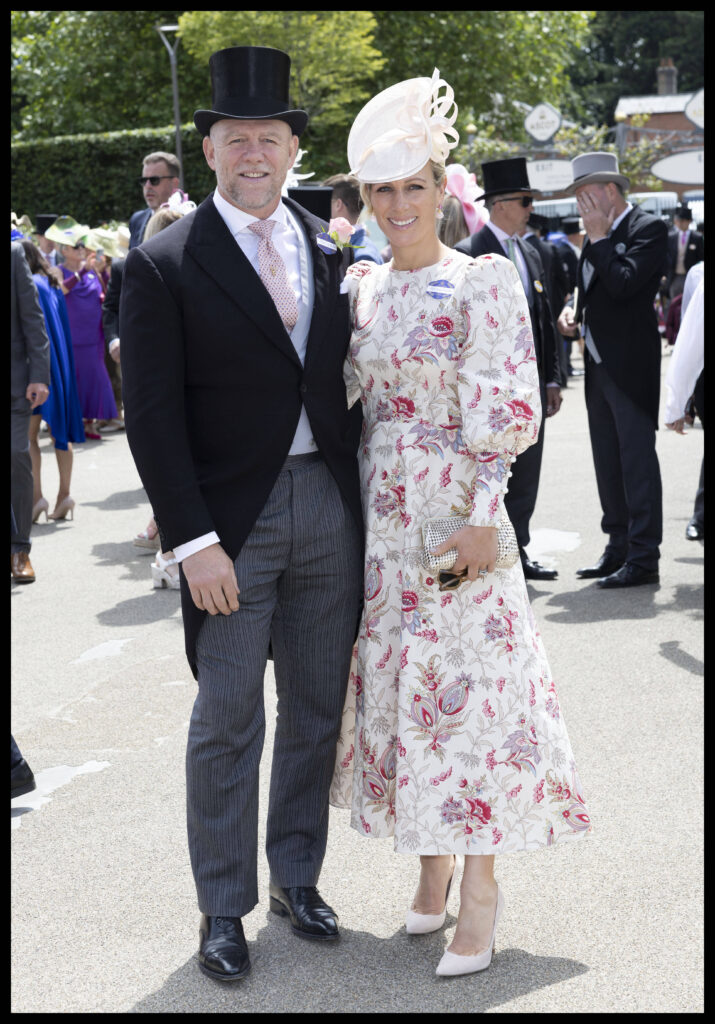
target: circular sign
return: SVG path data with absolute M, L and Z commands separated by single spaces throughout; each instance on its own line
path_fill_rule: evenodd
M 538 142 L 545 142 L 552 138 L 561 125 L 562 121 L 561 115 L 554 107 L 547 103 L 539 103 L 531 109 L 524 120 L 524 128 L 531 138 Z
M 527 170 L 529 182 L 534 189 L 543 192 L 561 191 L 573 183 L 572 163 L 568 160 L 536 160 L 527 162 Z
M 676 184 L 699 185 L 704 184 L 704 149 L 692 149 L 675 153 L 658 161 L 651 166 L 651 173 L 664 181 Z
M 685 116 L 700 129 L 704 129 L 704 89 L 699 89 L 689 100 L 684 109 Z

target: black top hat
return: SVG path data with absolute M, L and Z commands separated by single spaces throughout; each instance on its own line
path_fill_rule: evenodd
M 533 188 L 529 181 L 527 169 L 527 162 L 525 157 L 516 157 L 492 161 L 481 164 L 484 192 L 479 198 L 484 199 L 494 195 L 516 192 L 539 194 L 538 190 Z
M 561 220 L 561 227 L 565 234 L 575 234 L 580 233 L 581 228 L 580 225 L 580 218 L 577 216 L 572 216 L 570 217 L 563 217 Z
M 677 207 L 673 215 L 678 218 L 690 221 L 692 220 L 692 212 L 690 208 L 684 205 Z
M 209 61 L 212 85 L 212 110 L 197 110 L 194 115 L 194 124 L 203 137 L 208 135 L 211 127 L 216 121 L 227 118 L 238 119 L 277 119 L 287 121 L 295 135 L 300 135 L 307 125 L 308 115 L 305 111 L 292 108 L 289 99 L 290 56 L 282 50 L 266 47 L 244 46 L 224 49 L 213 53 Z
M 326 228 L 331 218 L 331 202 L 333 190 L 330 186 L 306 186 L 288 187 L 288 196 L 307 210 L 325 222 Z
M 55 214 L 36 214 L 36 233 L 39 235 L 44 235 L 47 229 L 57 220 L 59 215 Z
M 528 226 L 535 228 L 542 231 L 547 231 L 549 227 L 549 218 L 537 213 L 532 212 L 529 217 L 527 222 Z

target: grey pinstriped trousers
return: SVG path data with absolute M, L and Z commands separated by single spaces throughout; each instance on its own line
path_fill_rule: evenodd
M 263 682 L 270 640 L 272 645 L 278 704 L 268 812 L 266 850 L 272 879 L 281 886 L 316 885 L 327 842 L 329 792 L 358 616 L 362 581 L 362 537 L 332 475 L 318 454 L 289 457 L 236 562 L 240 609 L 229 616 L 207 616 L 197 639 L 198 695 L 192 712 L 187 747 L 187 818 L 190 856 L 201 911 L 207 915 L 243 917 L 258 903 L 257 874 L 258 780 L 265 729 Z

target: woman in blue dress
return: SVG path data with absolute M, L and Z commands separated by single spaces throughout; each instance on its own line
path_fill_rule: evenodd
M 51 366 L 49 398 L 35 409 L 31 418 L 29 435 L 34 487 L 33 502 L 33 523 L 44 511 L 46 518 L 56 519 L 73 518 L 74 501 L 70 494 L 70 488 L 73 459 L 72 444 L 85 442 L 82 413 L 78 395 L 70 327 L 64 297 L 58 280 L 37 247 L 27 239 L 22 244 L 36 285 L 50 343 Z M 38 440 L 40 425 L 43 419 L 47 422 L 54 443 L 59 473 L 59 487 L 54 511 L 48 514 L 49 504 L 42 494 L 41 479 L 41 456 Z

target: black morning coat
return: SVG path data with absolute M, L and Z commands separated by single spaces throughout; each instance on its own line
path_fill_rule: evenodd
M 538 251 L 524 243 L 520 243 L 532 285 L 534 304 L 530 311 L 531 315 L 536 360 L 542 384 L 563 384 L 554 318 L 546 290 L 546 275 Z M 455 245 L 456 250 L 473 257 L 490 254 L 505 256 L 504 248 L 495 234 L 485 225 L 481 230 Z
M 362 534 L 363 530 L 357 459 L 361 419 L 360 402 L 348 413 L 342 370 L 350 335 L 348 294 L 339 294 L 344 269 L 340 254 L 326 255 L 315 244 L 321 225 L 318 219 L 290 199 L 283 200 L 304 226 L 312 255 L 315 291 L 313 312 L 303 368 L 268 291 L 232 236 L 209 196 L 197 209 L 127 254 L 120 304 L 121 361 L 127 438 L 160 532 L 163 551 L 215 531 L 229 557 L 236 559 L 269 495 L 288 454 L 304 403 L 315 441 Z M 181 586 L 187 657 L 196 677 L 195 642 L 205 614 L 195 607 L 182 571 Z
M 578 267 L 578 306 L 576 317 L 580 321 L 584 310 L 597 349 L 605 369 L 614 382 L 658 424 L 661 366 L 661 338 L 654 304 L 667 254 L 667 227 L 662 220 L 634 206 L 609 237 L 592 244 L 585 239 Z M 588 287 L 585 291 L 582 271 L 584 259 L 588 259 L 595 268 Z

